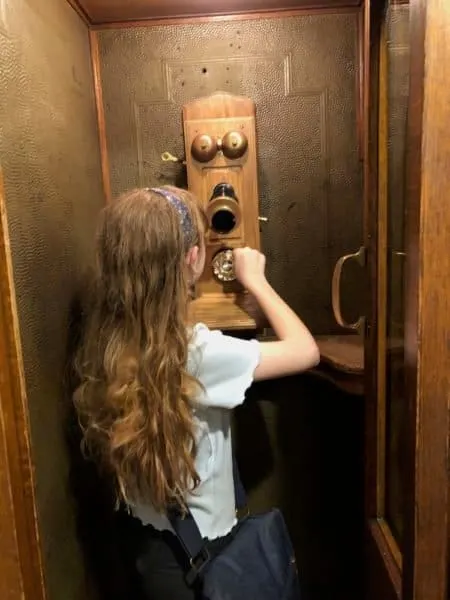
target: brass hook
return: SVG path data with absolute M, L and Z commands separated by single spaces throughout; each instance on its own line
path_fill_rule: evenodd
M 170 153 L 166 151 L 161 155 L 161 159 L 163 162 L 167 162 L 180 163 L 185 165 L 186 161 L 176 157 Z

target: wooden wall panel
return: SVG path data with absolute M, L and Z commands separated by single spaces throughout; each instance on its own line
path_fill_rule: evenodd
M 87 575 L 78 537 L 75 506 L 71 486 L 71 459 L 67 445 L 66 417 L 70 403 L 65 385 L 73 301 L 83 272 L 92 261 L 93 239 L 97 213 L 104 203 L 88 30 L 85 24 L 66 2 L 59 0 L 28 0 L 24 2 L 1 2 L 0 47 L 0 121 L 2 130 L 0 142 L 8 229 L 26 390 L 16 391 L 14 413 L 9 412 L 6 427 L 8 453 L 13 451 L 14 427 L 18 428 L 21 437 L 28 435 L 22 411 L 28 412 L 35 487 L 28 478 L 14 499 L 16 513 L 21 516 L 20 496 L 35 494 L 36 506 L 27 509 L 36 511 L 48 600 L 85 600 L 89 599 Z M 41 594 L 35 576 L 26 589 L 24 599 L 40 600 Z M 31 543 L 20 541 L 20 552 L 31 552 Z M 6 353 L 17 352 L 11 341 L 7 340 Z M 4 595 L 0 592 L 1 600 L 23 597 Z M 0 337 L 4 337 L 5 328 L 0 323 Z M 30 466 L 23 460 L 20 467 L 27 470 Z M 0 543 L 5 539 L 0 523 Z M 3 545 L 0 545 L 0 556 L 4 557 Z M 4 372 L 0 364 L 0 380 Z
M 408 600 L 438 600 L 448 597 L 449 539 L 448 535 L 449 485 L 449 429 L 450 349 L 450 259 L 449 249 L 450 217 L 449 203 L 450 195 L 450 141 L 448 129 L 450 118 L 450 14 L 447 0 L 415 0 L 411 5 L 410 37 L 411 41 L 410 98 L 408 113 L 409 122 L 407 146 L 408 155 L 406 241 L 406 291 L 405 352 L 409 439 L 408 489 L 406 517 L 408 524 L 404 557 L 405 569 L 403 597 Z
M 4 600 L 15 600 L 21 598 L 32 598 L 36 600 L 44 600 L 46 596 L 44 586 L 42 564 L 35 507 L 34 482 L 32 472 L 28 416 L 26 404 L 26 394 L 11 259 L 9 235 L 7 226 L 2 171 L 0 170 L 0 369 L 0 540 L 1 547 L 0 574 L 0 597 Z

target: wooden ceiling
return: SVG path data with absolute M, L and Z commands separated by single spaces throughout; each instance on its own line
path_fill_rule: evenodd
M 360 5 L 360 0 L 69 0 L 70 4 L 78 3 L 84 13 L 92 24 L 102 24 L 129 21 L 171 19 L 194 17 L 201 17 L 282 11 L 305 8 L 306 9 L 349 7 Z

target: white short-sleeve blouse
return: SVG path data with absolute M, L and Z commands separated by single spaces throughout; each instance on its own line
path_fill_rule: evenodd
M 203 390 L 193 404 L 193 409 L 196 426 L 197 451 L 196 466 L 201 482 L 198 488 L 185 498 L 203 537 L 211 539 L 226 535 L 236 523 L 232 459 L 231 430 L 231 410 L 244 401 L 245 393 L 252 383 L 254 372 L 260 360 L 259 343 L 255 340 L 248 341 L 224 335 L 219 331 L 212 331 L 202 324 L 197 324 L 194 328 L 188 354 L 188 370 L 203 385 Z M 140 503 L 131 507 L 132 513 L 145 525 L 150 524 L 158 530 L 172 529 L 166 516 L 157 512 L 150 504 Z

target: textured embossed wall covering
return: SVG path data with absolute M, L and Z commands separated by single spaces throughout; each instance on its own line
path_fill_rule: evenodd
M 0 2 L 0 112 L 1 135 L 0 160 L 4 171 L 6 200 L 9 224 L 31 426 L 32 450 L 36 471 L 38 515 L 49 600 L 84 600 L 88 598 L 82 556 L 76 539 L 73 501 L 68 490 L 68 458 L 63 429 L 65 414 L 63 384 L 64 365 L 66 354 L 70 306 L 80 274 L 91 259 L 93 226 L 96 214 L 103 201 L 96 119 L 87 29 L 70 6 L 61 0 L 8 0 Z
M 134 186 L 182 180 L 181 168 L 161 162 L 160 155 L 165 149 L 176 155 L 184 154 L 180 106 L 187 100 L 221 90 L 252 97 L 256 101 L 259 146 L 261 214 L 269 218 L 269 223 L 262 226 L 262 243 L 267 256 L 269 276 L 274 285 L 317 333 L 334 331 L 335 325 L 330 306 L 331 269 L 339 256 L 358 247 L 361 241 L 362 202 L 360 168 L 357 153 L 356 117 L 356 13 L 339 13 L 257 20 L 104 30 L 99 32 L 102 79 L 113 194 Z M 359 296 L 347 287 L 346 315 L 354 314 Z

